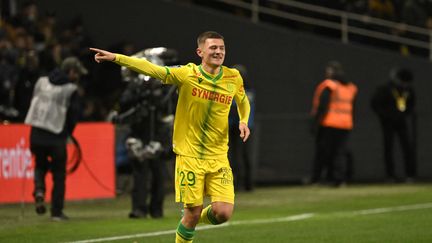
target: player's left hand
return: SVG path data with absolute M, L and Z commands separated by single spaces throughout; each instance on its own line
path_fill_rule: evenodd
M 243 142 L 247 142 L 246 141 L 248 138 L 250 134 L 250 130 L 247 125 L 247 124 L 240 122 L 239 126 L 240 134 L 241 139 L 242 137 Z

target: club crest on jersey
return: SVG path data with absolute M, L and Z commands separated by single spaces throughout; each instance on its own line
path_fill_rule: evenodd
M 229 169 L 225 167 L 222 168 L 217 171 L 220 173 L 222 173 L 222 177 L 223 177 L 221 180 L 221 184 L 227 185 L 228 184 L 232 184 L 233 178 L 233 177 L 231 169 Z

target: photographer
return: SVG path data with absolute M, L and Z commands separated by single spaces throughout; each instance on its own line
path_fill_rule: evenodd
M 51 218 L 55 221 L 59 221 L 68 220 L 68 217 L 63 213 L 66 185 L 67 140 L 72 134 L 77 123 L 81 108 L 80 95 L 77 84 L 82 75 L 86 75 L 88 71 L 76 57 L 67 57 L 62 63 L 60 67 L 55 69 L 47 76 L 43 76 L 39 78 L 35 86 L 30 107 L 24 123 L 31 125 L 30 140 L 30 148 L 32 153 L 35 157 L 34 190 L 35 209 L 37 214 L 41 215 L 46 213 L 46 208 L 44 203 L 46 191 L 45 178 L 49 170 L 52 174 L 53 186 L 51 193 Z
M 131 195 L 132 199 L 132 209 L 129 215 L 130 218 L 146 218 L 148 214 L 153 218 L 159 218 L 163 217 L 164 185 L 166 174 L 166 166 L 164 162 L 172 155 L 171 141 L 173 120 L 175 87 L 162 86 L 162 83 L 158 80 L 134 73 L 127 70 L 123 70 L 122 74 L 125 81 L 129 82 L 120 99 L 120 113 L 116 118 L 116 122 L 126 124 L 130 127 L 130 133 L 126 142 L 129 160 L 132 166 L 133 182 L 133 187 Z M 152 48 L 135 55 L 157 62 L 169 63 L 165 58 L 164 62 L 160 56 L 166 52 L 151 54 L 148 52 L 157 48 Z

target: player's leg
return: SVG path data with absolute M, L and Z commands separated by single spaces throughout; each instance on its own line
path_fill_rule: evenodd
M 206 193 L 211 197 L 211 205 L 202 210 L 200 222 L 208 224 L 214 224 L 214 225 L 223 223 L 229 220 L 233 214 L 234 206 L 234 201 L 235 193 L 234 195 L 233 176 L 232 171 L 229 165 L 229 160 L 224 158 L 208 162 L 211 163 L 215 163 L 218 165 L 213 167 L 217 169 L 206 175 L 205 189 Z
M 200 206 L 188 207 L 188 205 L 185 205 L 183 217 L 182 218 L 178 225 L 176 233 L 176 243 L 191 242 L 193 241 L 194 236 L 195 232 L 195 228 L 199 221 L 202 209 L 202 205 Z
M 202 209 L 204 192 L 204 181 L 205 175 L 200 165 L 202 164 L 199 159 L 177 155 L 176 160 L 175 188 L 176 194 L 176 202 L 182 202 L 184 205 L 184 213 L 182 218 L 178 225 L 176 233 L 176 243 L 185 242 L 192 242 L 195 231 L 195 227 L 199 221 Z
M 200 222 L 207 224 L 211 224 L 216 225 L 221 224 L 229 220 L 231 217 L 233 213 L 234 209 L 234 204 L 225 202 L 219 202 L 215 201 L 217 202 L 213 202 L 204 209 L 202 211 L 200 219 Z

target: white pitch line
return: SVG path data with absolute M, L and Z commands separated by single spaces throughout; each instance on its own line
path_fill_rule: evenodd
M 137 238 L 149 237 L 154 236 L 158 236 L 171 234 L 175 234 L 176 232 L 176 230 L 168 230 L 164 231 L 159 231 L 146 233 L 127 235 L 120 236 L 101 238 L 93 239 L 77 241 L 69 242 L 67 243 L 87 243 L 96 242 L 111 241 L 128 239 Z
M 305 214 L 296 215 L 285 217 L 277 218 L 265 219 L 245 220 L 235 221 L 229 222 L 223 225 L 229 226 L 232 225 L 240 225 L 259 224 L 265 224 L 270 223 L 285 222 L 294 221 L 307 219 L 312 217 L 316 215 L 312 213 L 307 213 Z
M 392 207 L 382 208 L 368 209 L 364 210 L 360 210 L 352 212 L 353 214 L 358 215 L 364 215 L 375 214 L 391 212 L 400 211 L 405 211 L 412 210 L 423 209 L 432 208 L 432 203 L 424 203 L 426 204 L 421 204 L 409 205 Z
M 210 229 L 226 227 L 234 225 L 262 224 L 270 223 L 285 222 L 293 221 L 302 220 L 313 217 L 315 214 L 308 213 L 306 214 L 295 215 L 291 216 L 278 218 L 268 219 L 247 220 L 235 221 L 226 223 L 219 225 L 212 225 L 200 226 L 195 229 L 197 231 L 207 230 Z M 108 241 L 123 240 L 125 239 L 140 238 L 156 236 L 175 234 L 177 230 L 168 230 L 164 231 L 160 231 L 145 233 L 119 236 L 93 239 L 79 241 L 67 242 L 70 243 L 88 243 Z
M 264 219 L 246 220 L 234 221 L 219 225 L 212 225 L 200 226 L 196 228 L 196 231 L 200 231 L 205 230 L 225 227 L 239 225 L 261 224 L 265 224 L 281 222 L 286 222 L 302 220 L 310 218 L 317 215 L 313 213 L 305 213 L 307 214 L 302 214 L 278 218 Z M 432 208 L 432 203 L 424 203 L 426 204 L 421 204 L 398 206 L 394 207 L 380 208 L 361 210 L 349 212 L 339 212 L 334 214 L 344 214 L 361 215 L 365 215 L 403 211 L 423 209 Z M 101 238 L 78 241 L 68 242 L 69 243 L 88 243 L 108 241 L 124 240 L 125 239 L 140 238 L 165 235 L 175 234 L 177 230 L 167 230 L 165 231 L 160 231 L 145 233 L 128 235 L 112 237 Z

